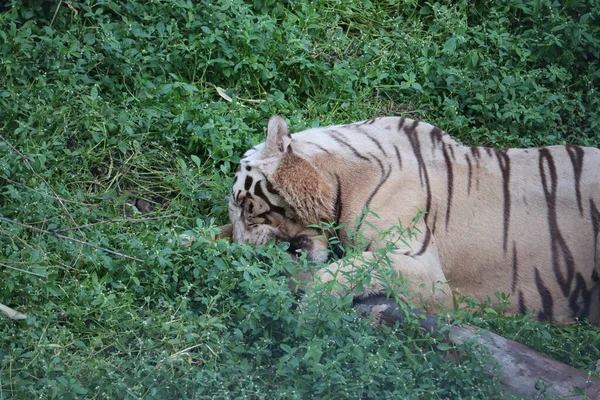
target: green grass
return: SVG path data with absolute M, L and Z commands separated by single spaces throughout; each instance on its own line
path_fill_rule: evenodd
M 271 398 L 450 398 L 501 398 L 498 380 L 484 368 L 487 358 L 470 347 L 458 367 L 435 349 L 436 341 L 410 323 L 403 329 L 377 329 L 354 315 L 345 303 L 333 300 L 306 310 L 306 320 L 300 320 L 286 283 L 291 261 L 279 245 L 259 248 L 200 239 L 189 249 L 179 243 L 178 234 L 187 231 L 203 238 L 215 235 L 214 225 L 226 222 L 226 198 L 240 154 L 263 138 L 268 116 L 281 113 L 294 130 L 385 115 L 404 115 L 436 124 L 464 143 L 493 146 L 532 146 L 567 143 L 600 146 L 600 1 L 586 1 L 420 1 L 304 0 L 281 2 L 271 0 L 202 2 L 184 1 L 95 1 L 69 2 L 12 0 L 0 9 L 0 303 L 29 314 L 27 321 L 0 320 L 0 398 Z M 522 342 L 575 367 L 591 372 L 600 356 L 600 330 L 585 324 L 564 328 L 534 322 L 522 316 L 507 318 L 491 314 L 486 305 L 474 305 L 474 310 L 455 316 Z

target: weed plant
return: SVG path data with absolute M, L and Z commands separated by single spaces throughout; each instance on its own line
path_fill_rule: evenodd
M 490 399 L 503 397 L 496 374 L 486 368 L 488 357 L 470 346 L 458 365 L 444 358 L 447 349 L 410 319 L 405 329 L 377 328 L 355 315 L 343 300 L 326 296 L 300 318 L 286 278 L 294 264 L 281 244 L 256 248 L 212 240 L 218 223 L 226 223 L 226 199 L 240 154 L 264 137 L 268 116 L 278 113 L 287 118 L 292 130 L 369 118 L 378 115 L 403 115 L 433 123 L 466 144 L 508 147 L 570 143 L 595 146 L 600 145 L 600 2 L 596 0 L 562 2 L 507 0 L 481 1 L 319 0 L 127 1 L 105 0 L 71 2 L 9 0 L 0 5 L 0 303 L 29 315 L 25 320 L 0 319 L 0 399 L 68 398 L 240 398 L 315 398 Z M 600 355 L 600 331 L 586 324 L 565 328 L 534 322 L 524 316 L 503 318 L 501 310 L 471 301 L 471 311 L 460 311 L 455 319 L 491 329 L 589 372 Z M 182 245 L 178 235 L 185 231 L 199 238 L 189 248 Z

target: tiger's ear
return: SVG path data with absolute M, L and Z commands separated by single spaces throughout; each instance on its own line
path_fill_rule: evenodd
M 266 158 L 277 156 L 281 156 L 291 149 L 290 144 L 292 139 L 285 120 L 278 115 L 274 115 L 268 120 L 267 137 L 262 156 Z
M 331 221 L 333 206 L 333 190 L 309 161 L 304 159 L 292 151 L 291 143 L 292 139 L 285 120 L 278 116 L 272 116 L 268 121 L 267 138 L 264 149 L 259 160 L 255 164 L 266 176 L 269 181 L 294 211 L 301 222 L 308 224 L 318 223 L 323 220 Z

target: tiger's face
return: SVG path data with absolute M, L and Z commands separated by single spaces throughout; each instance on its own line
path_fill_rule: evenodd
M 278 242 L 289 242 L 288 252 L 296 255 L 300 252 L 306 252 L 309 260 L 320 262 L 324 262 L 328 260 L 327 239 L 319 230 L 309 227 L 299 222 L 293 210 L 284 199 L 274 188 L 267 178 L 253 162 L 247 153 L 241 162 L 235 176 L 235 180 L 229 201 L 229 215 L 232 226 L 232 240 L 261 246 L 271 240 Z

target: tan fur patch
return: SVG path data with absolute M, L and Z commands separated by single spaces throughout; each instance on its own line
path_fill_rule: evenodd
M 334 199 L 333 191 L 311 164 L 302 158 L 292 153 L 286 153 L 282 158 L 280 163 L 272 177 L 272 183 L 275 188 L 279 192 L 295 211 L 302 223 L 309 224 L 314 224 L 318 223 L 322 220 L 332 220 L 332 214 Z

